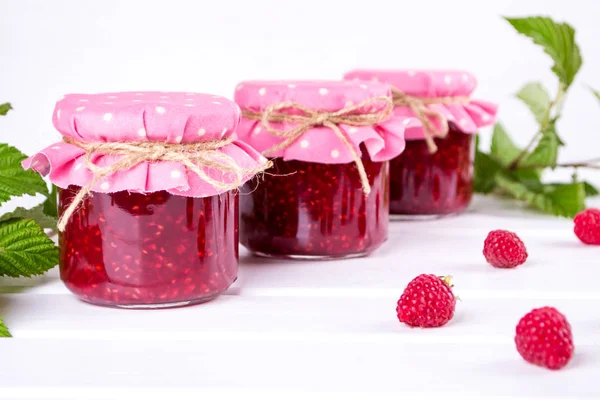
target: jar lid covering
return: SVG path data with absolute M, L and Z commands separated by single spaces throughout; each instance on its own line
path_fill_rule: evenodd
M 391 97 L 389 86 L 381 83 L 342 81 L 247 81 L 239 84 L 235 92 L 235 102 L 245 111 L 260 113 L 272 106 L 287 102 L 294 103 L 318 112 L 334 112 L 366 102 L 366 104 L 351 113 L 380 113 L 385 116 L 386 108 L 390 105 Z M 361 126 L 341 123 L 337 125 L 358 154 L 363 143 L 372 160 L 383 161 L 393 158 L 402 152 L 405 146 L 404 138 L 405 120 L 415 118 L 397 117 L 392 114 L 371 125 Z M 349 163 L 354 160 L 348 145 L 331 129 L 325 126 L 312 126 L 288 147 L 269 153 L 268 157 L 282 157 L 286 160 L 296 160 L 329 164 Z M 273 134 L 267 130 L 260 119 L 242 117 L 238 131 L 239 137 L 260 152 L 264 152 L 283 142 L 284 138 Z M 270 126 L 279 131 L 287 131 L 299 125 L 294 122 L 271 122 Z M 291 108 L 284 111 L 290 114 L 302 114 L 299 110 Z
M 384 82 L 409 95 L 422 98 L 455 97 L 470 97 L 477 86 L 477 79 L 471 72 L 456 70 L 373 70 L 365 69 L 351 71 L 345 74 L 344 79 L 354 81 L 369 81 Z M 497 105 L 491 102 L 470 99 L 466 102 L 451 104 L 431 104 L 426 107 L 441 113 L 449 122 L 455 124 L 463 133 L 474 134 L 480 128 L 495 123 L 497 111 Z M 418 120 L 410 123 L 405 132 L 406 139 L 424 139 L 422 124 Z M 395 107 L 394 115 L 413 118 L 414 112 L 408 107 Z
M 67 141 L 75 141 L 85 143 L 132 142 L 153 142 L 171 144 L 184 144 L 232 139 L 231 143 L 217 149 L 219 153 L 228 156 L 237 166 L 245 171 L 255 170 L 266 163 L 266 159 L 245 143 L 238 140 L 235 133 L 240 117 L 240 109 L 236 104 L 220 96 L 196 93 L 150 92 L 125 92 L 127 93 L 69 94 L 57 102 L 53 116 L 53 125 Z M 181 163 L 170 161 L 140 162 L 129 169 L 120 170 L 108 176 L 91 189 L 97 192 L 108 193 L 126 190 L 143 193 L 165 190 L 173 194 L 192 197 L 212 196 L 223 192 L 188 169 Z M 85 164 L 86 150 L 68 142 L 57 142 L 23 161 L 24 168 L 31 168 L 44 175 L 49 175 L 50 181 L 63 189 L 71 185 L 85 186 L 94 176 Z M 225 185 L 236 181 L 234 176 L 221 170 L 200 165 L 201 169 L 212 179 Z M 112 154 L 97 154 L 92 156 L 92 162 L 99 167 L 105 167 L 113 164 L 124 156 Z M 244 182 L 251 178 L 252 174 L 244 174 Z

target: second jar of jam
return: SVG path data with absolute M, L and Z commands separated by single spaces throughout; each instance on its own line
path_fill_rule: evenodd
M 237 279 L 238 261 L 238 187 L 268 162 L 260 154 L 233 137 L 240 116 L 238 107 L 232 102 L 217 96 L 192 93 L 135 92 L 131 93 L 81 94 L 68 95 L 57 103 L 52 123 L 63 136 L 63 142 L 53 144 L 24 162 L 24 166 L 49 175 L 50 180 L 59 187 L 59 219 L 60 275 L 67 288 L 82 300 L 93 304 L 126 308 L 155 308 L 179 306 L 207 301 L 224 292 Z M 131 161 L 95 182 L 95 176 L 124 160 Z M 87 184 L 92 184 L 91 191 L 82 192 Z M 81 201 L 76 200 L 79 193 L 85 193 Z
M 491 103 L 469 98 L 477 84 L 474 76 L 466 71 L 380 70 L 356 70 L 346 74 L 345 79 L 353 81 L 360 80 L 385 82 L 391 85 L 393 92 L 409 96 L 417 102 L 412 107 L 424 107 L 436 113 L 427 115 L 434 127 L 430 133 L 419 118 L 405 120 L 407 124 L 405 132 L 406 148 L 402 154 L 390 161 L 390 213 L 397 218 L 428 218 L 459 213 L 465 210 L 470 204 L 473 192 L 474 155 L 475 149 L 474 133 L 480 128 L 494 123 L 497 106 Z M 418 117 L 416 110 L 408 105 L 401 105 L 394 108 L 395 115 L 405 117 Z M 426 141 L 426 135 L 430 135 L 433 144 Z
M 387 239 L 389 210 L 389 161 L 404 149 L 403 124 L 391 117 L 390 89 L 384 84 L 335 81 L 316 82 L 298 81 L 242 82 L 236 89 L 235 100 L 241 108 L 243 117 L 237 132 L 241 139 L 272 159 L 274 166 L 258 179 L 245 184 L 240 194 L 240 242 L 256 255 L 286 258 L 309 258 L 322 259 L 352 257 L 367 255 L 379 247 Z

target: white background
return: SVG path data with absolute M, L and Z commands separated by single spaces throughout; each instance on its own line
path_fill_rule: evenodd
M 593 0 L 446 0 L 410 1 L 402 0 L 336 1 L 314 0 L 291 1 L 259 0 L 246 1 L 120 0 L 85 1 L 75 0 L 0 0 L 0 101 L 12 101 L 16 111 L 0 121 L 0 139 L 16 145 L 29 154 L 57 139 L 50 121 L 54 104 L 64 93 L 140 90 L 195 91 L 231 96 L 237 82 L 248 79 L 299 78 L 339 79 L 346 70 L 359 67 L 396 68 L 456 68 L 472 70 L 479 79 L 478 97 L 500 103 L 500 117 L 519 143 L 525 144 L 536 125 L 527 110 L 513 95 L 526 81 L 539 80 L 554 92 L 558 83 L 550 71 L 551 62 L 543 51 L 515 32 L 501 16 L 521 16 L 542 14 L 571 23 L 576 29 L 584 63 L 567 102 L 560 130 L 568 145 L 562 152 L 561 161 L 570 161 L 598 157 L 600 143 L 600 103 L 591 96 L 585 85 L 600 88 L 600 2 Z
M 389 240 L 370 258 L 325 263 L 265 261 L 241 252 L 239 281 L 224 295 L 206 305 L 161 311 L 135 312 L 95 307 L 82 303 L 66 291 L 55 271 L 33 280 L 1 280 L 0 312 L 16 339 L 0 341 L 0 399 L 36 399 L 133 398 L 132 389 L 148 398 L 183 398 L 181 390 L 198 390 L 191 398 L 204 398 L 212 391 L 246 397 L 258 393 L 289 399 L 289 391 L 396 391 L 408 398 L 444 398 L 479 399 L 492 393 L 509 399 L 599 399 L 599 248 L 580 244 L 571 231 L 573 222 L 514 209 L 514 204 L 478 198 L 469 213 L 457 218 L 411 224 L 391 223 Z M 500 118 L 523 145 L 536 127 L 526 108 L 512 96 L 528 80 L 540 80 L 553 91 L 556 86 L 548 57 L 499 17 L 546 14 L 574 24 L 585 63 L 572 89 L 559 129 L 569 145 L 560 155 L 563 162 L 600 156 L 600 106 L 583 85 L 600 88 L 600 2 L 595 0 L 427 1 L 232 1 L 0 0 L 0 102 L 11 101 L 16 109 L 0 121 L 0 139 L 31 153 L 58 139 L 50 123 L 54 102 L 65 93 L 132 90 L 199 91 L 230 96 L 238 80 L 265 78 L 340 78 L 345 70 L 358 67 L 461 68 L 472 70 L 479 78 L 478 97 L 501 103 Z M 514 347 L 513 332 L 518 319 L 533 307 L 553 304 L 566 314 L 573 327 L 577 354 L 567 368 L 557 374 L 522 362 Z M 461 297 L 454 320 L 438 330 L 412 330 L 397 322 L 393 307 L 407 281 L 423 272 L 455 275 L 456 292 Z M 486 232 L 500 228 L 514 230 L 525 240 L 530 256 L 526 265 L 508 272 L 487 266 L 480 252 Z M 587 175 L 600 185 L 600 173 Z

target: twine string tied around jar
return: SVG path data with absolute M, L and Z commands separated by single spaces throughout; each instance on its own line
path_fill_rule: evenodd
M 427 145 L 430 153 L 434 153 L 438 150 L 434 140 L 435 137 L 444 138 L 448 135 L 449 127 L 447 118 L 439 111 L 429 108 L 428 105 L 439 104 L 447 105 L 454 104 L 468 104 L 471 99 L 467 96 L 427 97 L 421 97 L 409 95 L 398 89 L 392 87 L 392 97 L 394 106 L 410 108 L 416 118 L 420 120 Z M 435 124 L 432 119 L 439 123 L 440 127 Z
M 138 142 L 84 142 L 64 136 L 63 142 L 79 147 L 86 151 L 83 159 L 86 167 L 92 172 L 93 177 L 86 185 L 82 187 L 59 219 L 57 226 L 61 233 L 78 206 L 91 191 L 96 184 L 105 178 L 119 171 L 128 170 L 143 162 L 173 162 L 182 164 L 189 170 L 216 189 L 226 191 L 238 188 L 241 184 L 245 175 L 252 175 L 263 171 L 273 165 L 270 161 L 254 169 L 242 169 L 233 158 L 218 150 L 234 142 L 233 138 L 195 143 L 175 144 L 148 141 Z M 232 183 L 224 183 L 214 179 L 204 172 L 203 168 L 211 168 L 233 177 Z M 95 164 L 93 158 L 100 155 L 118 155 L 123 156 L 111 165 L 102 167 Z
M 245 110 L 241 113 L 245 118 L 258 120 L 266 131 L 273 135 L 285 139 L 278 144 L 264 151 L 262 155 L 268 155 L 279 150 L 287 148 L 295 142 L 308 130 L 315 127 L 326 127 L 332 130 L 336 135 L 349 150 L 356 165 L 365 195 L 369 194 L 371 190 L 369 180 L 360 156 L 350 139 L 343 133 L 339 126 L 341 124 L 359 127 L 364 126 L 371 126 L 383 121 L 389 117 L 393 108 L 393 104 L 391 98 L 387 96 L 378 96 L 333 112 L 316 110 L 291 101 L 284 102 L 271 105 L 261 112 Z M 288 130 L 280 130 L 272 126 L 271 123 L 290 123 L 298 124 Z M 361 111 L 365 106 L 373 106 L 378 103 L 383 103 L 384 107 L 378 111 Z M 295 110 L 299 113 L 289 113 Z

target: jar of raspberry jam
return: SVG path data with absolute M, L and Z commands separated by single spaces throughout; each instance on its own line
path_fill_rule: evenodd
M 404 219 L 429 218 L 460 213 L 469 206 L 473 193 L 474 136 L 479 128 L 494 124 L 497 106 L 491 103 L 469 98 L 477 85 L 475 76 L 465 71 L 373 70 L 356 70 L 346 74 L 345 79 L 352 81 L 381 81 L 391 85 L 395 101 L 394 115 L 401 117 L 415 117 L 404 121 L 407 125 L 405 131 L 406 147 L 403 153 L 390 161 L 390 212 L 393 217 Z M 405 96 L 410 96 L 411 105 L 406 104 Z M 427 110 L 420 116 L 421 110 Z
M 53 119 L 54 126 L 63 136 L 63 141 L 50 146 L 24 161 L 24 167 L 49 175 L 50 180 L 59 187 L 59 221 L 60 275 L 68 289 L 81 299 L 94 304 L 127 308 L 158 308 L 194 304 L 210 300 L 222 293 L 236 280 L 238 267 L 238 187 L 267 165 L 267 160 L 246 144 L 235 139 L 234 132 L 240 119 L 240 110 L 234 103 L 221 97 L 192 93 L 134 92 L 135 93 L 78 94 L 68 95 L 57 103 Z
M 256 255 L 281 258 L 328 259 L 363 256 L 375 251 L 387 239 L 389 211 L 389 193 L 388 160 L 398 155 L 404 148 L 402 120 L 392 117 L 390 92 L 387 85 L 376 83 L 285 81 L 253 81 L 241 83 L 236 89 L 235 100 L 242 109 L 243 117 L 237 132 L 241 139 L 272 159 L 274 166 L 259 180 L 246 183 L 240 194 L 240 242 Z

